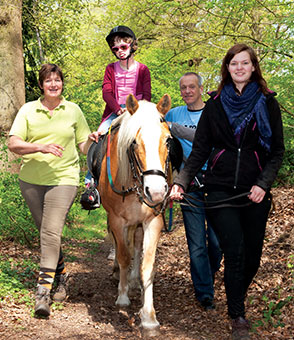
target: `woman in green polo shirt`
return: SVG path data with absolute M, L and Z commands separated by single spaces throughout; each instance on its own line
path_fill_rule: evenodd
M 40 265 L 40 270 L 36 295 L 35 315 L 49 316 L 50 293 L 54 280 L 57 284 L 57 288 L 53 297 L 54 300 L 61 301 L 66 298 L 65 284 L 67 277 L 61 247 L 61 235 L 67 214 L 76 196 L 79 183 L 79 159 L 76 144 L 82 153 L 86 154 L 89 146 L 93 140 L 97 140 L 97 133 L 91 133 L 84 116 L 79 106 L 64 99 L 62 95 L 64 79 L 61 69 L 56 64 L 44 64 L 39 71 L 39 86 L 43 95 L 36 101 L 29 102 L 22 106 L 17 115 L 11 128 L 8 146 L 11 151 L 22 156 L 23 161 L 19 175 L 20 188 L 23 196 L 28 205 L 40 233 L 41 254 Z

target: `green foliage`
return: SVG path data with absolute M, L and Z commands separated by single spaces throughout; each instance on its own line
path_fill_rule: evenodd
M 31 306 L 32 302 L 29 295 L 29 291 L 35 284 L 35 273 L 39 267 L 30 260 L 22 259 L 24 260 L 16 260 L 12 258 L 7 258 L 0 255 L 0 301 L 4 300 L 8 301 L 12 300 L 18 303 L 24 303 Z
M 40 95 L 37 83 L 37 72 L 43 62 L 51 62 L 56 63 L 63 67 L 66 55 L 71 54 L 72 49 L 77 49 L 79 45 L 78 35 L 80 24 L 83 20 L 82 14 L 86 6 L 86 2 L 82 1 L 52 0 L 23 0 L 23 37 L 25 68 L 26 94 L 27 101 L 35 99 Z
M 263 318 L 255 322 L 252 327 L 253 331 L 254 331 L 259 327 L 267 328 L 269 326 L 273 326 L 274 328 L 281 327 L 285 326 L 282 320 L 283 315 L 282 313 L 282 309 L 286 309 L 289 304 L 293 302 L 294 296 L 293 297 L 294 283 L 294 255 L 289 255 L 287 266 L 289 270 L 289 275 L 292 279 L 292 286 L 288 287 L 287 292 L 289 291 L 292 294 L 287 296 L 283 299 L 281 299 L 281 289 L 277 286 L 275 290 L 275 295 L 270 298 L 265 295 L 262 298 L 263 303 L 264 301 Z
M 167 1 L 163 0 L 143 1 L 107 0 L 103 1 L 79 0 L 68 1 L 64 0 L 24 0 L 23 5 L 23 33 L 26 79 L 27 100 L 36 98 L 39 94 L 37 86 L 37 72 L 41 63 L 47 61 L 58 63 L 62 68 L 66 76 L 64 96 L 77 103 L 82 109 L 92 130 L 96 130 L 100 122 L 105 104 L 102 98 L 101 86 L 106 65 L 116 60 L 105 41 L 105 37 L 114 26 L 124 24 L 134 29 L 140 45 L 135 59 L 150 67 L 152 83 L 152 101 L 157 102 L 165 92 L 171 95 L 173 107 L 183 104 L 178 87 L 178 80 L 183 73 L 189 71 L 199 72 L 204 78 L 205 91 L 214 90 L 218 84 L 221 61 L 228 48 L 237 42 L 247 43 L 257 50 L 264 76 L 270 88 L 278 93 L 277 98 L 283 110 L 286 151 L 282 168 L 277 179 L 278 184 L 294 184 L 293 159 L 293 137 L 294 118 L 293 105 L 294 81 L 293 77 L 294 67 L 294 2 L 287 0 L 246 1 L 240 0 L 199 0 L 195 1 L 187 0 Z
M 67 223 L 63 230 L 63 238 L 68 239 L 83 240 L 88 241 L 92 239 L 102 239 L 106 236 L 107 230 L 107 219 L 105 210 L 101 207 L 97 209 L 90 212 L 81 209 L 81 206 L 79 202 L 79 197 L 78 197 L 72 207 L 71 212 L 76 211 L 76 217 L 73 224 L 69 225 Z
M 38 234 L 30 213 L 27 207 L 24 203 L 19 187 L 18 176 L 5 171 L 0 171 L 0 217 L 1 215 L 0 224 L 0 230 L 1 238 L 4 238 L 16 241 L 22 244 L 26 243 L 26 244 L 31 246 L 34 241 L 36 241 Z
M 284 323 L 280 320 L 282 313 L 282 308 L 283 308 L 289 304 L 293 299 L 293 297 L 289 296 L 283 300 L 278 299 L 276 300 L 271 300 L 271 302 L 267 296 L 263 296 L 262 300 L 264 301 L 265 305 L 265 307 L 263 313 L 263 319 L 258 321 L 253 325 L 253 329 L 261 326 L 266 327 L 269 325 L 273 326 L 274 328 L 281 327 L 285 327 Z

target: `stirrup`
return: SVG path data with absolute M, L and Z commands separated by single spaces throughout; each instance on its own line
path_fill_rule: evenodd
M 101 203 L 100 196 L 100 195 L 94 184 L 94 179 L 92 178 L 90 183 L 83 194 L 81 196 L 80 202 L 82 206 L 83 209 L 88 210 L 93 210 L 99 208 Z

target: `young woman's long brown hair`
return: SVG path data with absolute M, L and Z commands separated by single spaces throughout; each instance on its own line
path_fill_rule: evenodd
M 245 51 L 249 53 L 251 61 L 255 69 L 251 76 L 251 81 L 255 81 L 258 83 L 263 94 L 267 94 L 269 92 L 267 88 L 267 84 L 265 80 L 262 75 L 257 56 L 255 52 L 252 48 L 245 44 L 240 43 L 233 46 L 229 49 L 222 62 L 221 71 L 221 81 L 218 87 L 217 93 L 219 94 L 225 85 L 233 81 L 228 70 L 229 64 L 236 54 Z

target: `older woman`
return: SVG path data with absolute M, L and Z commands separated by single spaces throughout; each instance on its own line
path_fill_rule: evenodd
M 245 311 L 244 302 L 248 287 L 256 274 L 259 267 L 267 219 L 271 204 L 270 188 L 281 165 L 284 151 L 283 135 L 281 115 L 278 103 L 274 97 L 275 93 L 269 90 L 262 75 L 257 57 L 253 49 L 244 44 L 235 44 L 227 53 L 222 62 L 221 73 L 222 79 L 217 92 L 212 93 L 204 109 L 196 132 L 192 151 L 184 168 L 176 178 L 171 193 L 172 198 L 181 199 L 184 191 L 205 162 L 209 158 L 207 170 L 205 177 L 205 195 L 207 203 L 224 200 L 240 194 L 244 196 L 237 201 L 230 201 L 231 207 L 221 207 L 217 209 L 207 210 L 207 216 L 219 239 L 221 248 L 224 254 L 225 276 L 225 284 L 229 316 L 232 320 L 232 340 L 250 339 L 248 322 L 245 318 Z
M 50 292 L 55 279 L 57 288 L 53 299 L 61 301 L 66 297 L 65 284 L 67 276 L 61 246 L 61 235 L 67 214 L 76 196 L 79 183 L 79 158 L 76 143 L 82 153 L 86 154 L 89 146 L 97 134 L 91 134 L 81 109 L 75 104 L 64 99 L 62 95 L 64 79 L 61 69 L 56 64 L 44 64 L 39 71 L 39 86 L 43 95 L 38 100 L 27 103 L 21 107 L 11 127 L 8 146 L 11 151 L 23 156 L 23 161 L 19 175 L 20 188 L 23 196 L 28 205 L 40 233 L 41 255 L 39 277 L 37 287 L 35 309 L 35 315 L 50 316 Z

